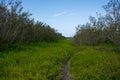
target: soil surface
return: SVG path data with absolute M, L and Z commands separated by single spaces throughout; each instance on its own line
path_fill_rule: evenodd
M 62 80 L 71 80 L 70 77 L 69 68 L 70 70 L 70 64 L 71 56 L 69 56 L 64 63 L 63 74 Z

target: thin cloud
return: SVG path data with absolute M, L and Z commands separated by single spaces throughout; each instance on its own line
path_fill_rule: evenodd
M 69 16 L 73 16 L 77 14 L 75 13 L 71 13 L 67 14 Z
M 61 12 L 53 15 L 54 17 L 65 16 L 72 16 L 77 14 L 75 13 L 71 13 L 65 12 Z
M 53 16 L 56 17 L 62 16 L 67 14 L 67 12 L 61 12 L 56 14 Z

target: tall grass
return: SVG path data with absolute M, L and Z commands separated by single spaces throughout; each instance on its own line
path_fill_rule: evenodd
M 120 80 L 120 54 L 115 53 L 114 50 L 115 48 L 109 45 L 110 46 L 97 46 L 91 47 L 93 46 L 87 46 L 81 47 L 79 52 L 74 55 L 71 62 L 71 76 L 74 76 L 75 80 Z
M 65 40 L 54 43 L 49 43 L 43 42 L 37 43 L 33 43 L 29 45 L 24 45 L 20 46 L 16 45 L 16 49 L 15 47 L 12 49 L 5 51 L 0 52 L 0 80 L 60 80 L 62 76 L 62 73 L 63 63 L 67 56 L 74 52 L 73 47 L 70 43 L 70 41 Z

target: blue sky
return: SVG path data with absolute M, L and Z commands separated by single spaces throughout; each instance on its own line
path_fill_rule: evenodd
M 89 16 L 96 16 L 96 12 L 102 13 L 102 14 L 104 13 L 104 9 L 101 7 L 106 4 L 108 4 L 106 3 L 110 0 L 22 0 L 22 6 L 23 6 L 25 11 L 30 11 L 28 12 L 32 13 L 32 17 L 36 20 L 44 22 L 57 30 L 65 36 L 73 36 L 75 33 L 75 27 L 79 24 L 85 24 L 88 20 Z

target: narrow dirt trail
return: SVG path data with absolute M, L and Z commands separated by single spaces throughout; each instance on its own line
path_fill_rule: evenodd
M 63 74 L 62 80 L 71 80 L 70 77 L 70 71 L 69 73 L 70 69 L 70 66 L 71 54 L 66 60 L 64 63 Z

